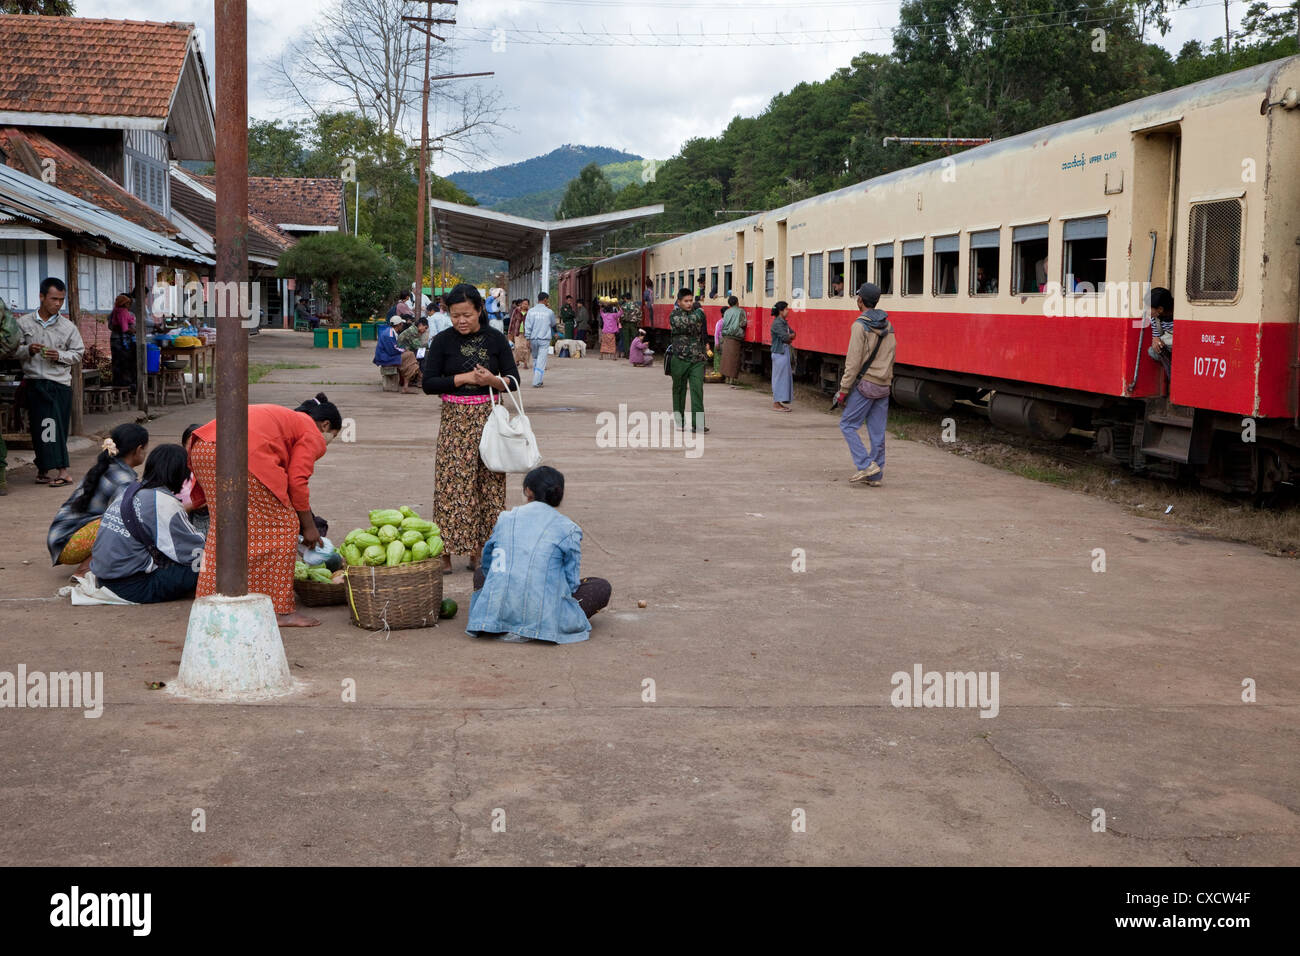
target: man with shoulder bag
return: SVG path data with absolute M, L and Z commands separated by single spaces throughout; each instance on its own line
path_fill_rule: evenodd
M 885 460 L 885 431 L 896 349 L 896 339 L 886 312 L 875 308 L 880 296 L 880 289 L 869 281 L 858 288 L 857 299 L 861 314 L 853 321 L 843 377 L 833 406 L 844 405 L 839 427 L 849 447 L 856 471 L 849 482 L 878 488 L 882 483 Z M 866 423 L 870 450 L 863 445 L 858 431 Z

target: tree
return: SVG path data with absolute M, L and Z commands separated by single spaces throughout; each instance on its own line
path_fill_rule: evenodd
M 557 219 L 570 219 L 601 214 L 612 210 L 614 205 L 614 192 L 599 165 L 594 162 L 584 167 L 576 178 L 570 182 L 556 213 Z
M 72 16 L 75 12 L 75 6 L 72 0 L 0 0 L 0 13 L 11 14 L 35 14 L 51 16 Z
M 336 232 L 316 234 L 300 240 L 281 255 L 276 274 L 282 277 L 307 277 L 327 283 L 333 316 L 341 318 L 343 314 L 340 293 L 340 282 L 345 279 L 361 279 L 383 273 L 391 266 L 380 249 L 367 239 Z
M 419 133 L 418 124 L 424 76 L 424 36 L 401 18 L 412 11 L 407 0 L 333 0 L 333 4 L 315 18 L 304 39 L 296 34 L 270 64 L 274 86 L 293 104 L 302 104 L 316 117 L 322 112 L 355 111 L 390 138 Z M 483 159 L 483 130 L 500 127 L 500 92 L 462 81 L 431 84 L 429 114 L 447 117 L 445 127 L 430 130 L 446 154 L 463 159 Z M 445 43 L 432 43 L 430 75 L 451 72 L 451 51 Z M 407 115 L 415 110 L 414 123 Z
M 301 175 L 308 153 L 305 142 L 311 135 L 310 124 L 300 121 L 283 122 L 279 119 L 267 121 L 250 119 L 248 136 L 249 176 L 266 176 L 289 177 Z

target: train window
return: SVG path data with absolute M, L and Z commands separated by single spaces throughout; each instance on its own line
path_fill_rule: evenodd
M 775 259 L 767 259 L 765 265 L 765 293 L 769 298 L 775 295 Z
M 725 290 L 728 296 L 734 294 L 733 279 L 733 267 L 729 265 L 724 268 L 724 282 Z
M 975 232 L 970 235 L 970 261 L 969 265 L 971 294 L 978 295 L 996 294 L 998 289 L 1000 237 L 1000 231 L 995 229 Z
M 1064 289 L 1071 292 L 1088 293 L 1103 291 L 1106 279 L 1106 250 L 1107 220 L 1105 216 L 1068 220 L 1063 223 L 1063 251 Z
M 905 295 L 920 295 L 924 293 L 923 281 L 924 261 L 924 239 L 903 240 L 902 247 L 902 270 L 901 293 Z
M 1240 254 L 1243 205 L 1237 198 L 1225 201 L 1195 203 L 1190 210 L 1189 255 L 1186 289 L 1188 301 L 1232 301 L 1241 290 L 1240 273 Z
M 791 298 L 797 300 L 805 298 L 806 294 L 804 280 L 804 259 L 802 255 L 791 257 L 790 290 Z
M 839 297 L 844 295 L 843 289 L 845 276 L 844 261 L 844 252 L 840 250 L 830 251 L 828 261 L 830 276 L 830 297 Z
M 679 270 L 677 274 L 677 284 L 678 288 L 674 292 L 674 298 L 677 292 L 679 292 L 686 287 L 684 271 Z
M 957 294 L 958 282 L 960 240 L 958 235 L 934 237 L 933 242 L 933 291 L 935 295 L 953 295 Z
M 1044 291 L 1047 277 L 1048 227 L 1046 223 L 1014 227 L 1013 232 L 1013 294 L 1036 294 Z
M 719 294 L 719 267 L 711 267 L 710 272 L 710 297 L 717 297 Z
M 700 267 L 698 270 L 697 285 L 696 284 L 697 297 L 701 299 L 705 297 L 705 285 L 706 271 L 705 267 Z
M 892 243 L 875 245 L 876 278 L 875 283 L 883 295 L 893 294 L 894 255 L 894 247 Z M 858 253 L 866 251 L 854 249 L 851 254 L 855 261 L 854 270 L 855 290 L 860 287 L 857 257 Z M 864 283 L 865 279 L 866 264 L 864 255 L 861 264 Z
M 746 292 L 752 293 L 754 288 L 754 266 L 753 262 L 746 262 L 746 279 L 745 288 Z
M 808 298 L 821 298 L 823 294 L 824 270 L 824 255 L 820 253 L 808 254 Z
M 695 270 L 691 269 L 688 273 L 688 286 L 693 293 L 696 291 Z

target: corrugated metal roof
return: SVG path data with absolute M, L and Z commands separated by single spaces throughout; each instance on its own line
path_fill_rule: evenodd
M 165 259 L 173 259 L 203 265 L 215 265 L 215 260 L 41 181 L 9 167 L 0 166 L 0 205 L 14 213 L 27 216 L 60 230 L 81 233 L 104 241 L 125 251 Z
M 434 199 L 431 204 L 440 239 L 448 249 L 461 253 L 500 259 L 510 259 L 540 248 L 543 234 L 550 233 L 550 248 L 553 253 L 570 250 L 632 223 L 662 214 L 664 206 L 660 204 L 567 220 L 540 221 L 479 207 L 475 207 Z

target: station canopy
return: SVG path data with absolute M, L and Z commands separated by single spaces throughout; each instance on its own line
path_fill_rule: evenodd
M 436 227 L 442 243 L 450 252 L 511 261 L 541 248 L 544 239 L 549 239 L 546 249 L 553 253 L 573 250 L 605 234 L 664 213 L 664 206 L 659 204 L 597 215 L 557 221 L 540 221 L 479 207 L 467 206 L 440 200 L 431 200 Z

